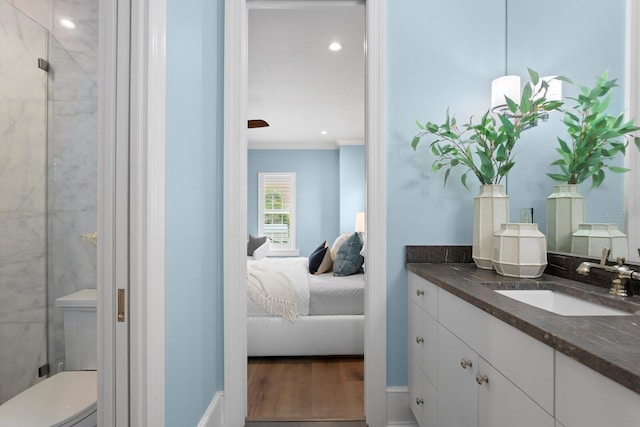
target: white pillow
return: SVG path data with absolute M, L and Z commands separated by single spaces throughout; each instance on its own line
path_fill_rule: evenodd
M 259 260 L 264 259 L 269 252 L 270 250 L 270 239 L 267 238 L 265 242 L 260 246 L 254 250 L 253 255 L 253 259 L 255 260 Z

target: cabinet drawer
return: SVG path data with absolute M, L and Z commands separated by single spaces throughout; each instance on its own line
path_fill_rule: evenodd
M 438 427 L 437 414 L 437 403 L 438 395 L 436 390 L 420 368 L 415 360 L 411 360 L 409 366 L 409 404 L 412 412 L 417 420 L 420 427 Z
M 491 364 L 518 387 L 528 395 L 550 414 L 554 415 L 554 349 L 542 343 L 461 299 L 443 290 L 439 294 L 439 319 L 442 324 Z
M 410 272 L 409 275 L 409 281 L 408 285 L 409 299 L 414 302 L 435 319 L 438 319 L 438 294 L 439 288 L 435 285 L 420 277 L 415 274 Z
M 607 378 L 599 373 L 571 359 L 560 352 L 556 352 L 556 419 L 566 427 L 598 427 L 605 426 L 628 427 L 636 427 L 640 425 L 640 395 Z
M 409 329 L 408 344 L 409 355 L 417 360 L 419 365 L 433 384 L 437 384 L 438 322 L 420 308 L 415 302 L 410 301 L 409 306 Z

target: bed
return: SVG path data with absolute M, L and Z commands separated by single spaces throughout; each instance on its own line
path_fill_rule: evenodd
M 364 292 L 365 282 L 363 273 L 344 276 L 334 276 L 332 272 L 320 274 L 309 274 L 309 258 L 298 257 L 294 258 L 268 258 L 248 261 L 247 336 L 248 340 L 247 345 L 248 356 L 307 356 L 330 355 L 360 355 L 364 353 Z M 296 296 L 290 295 L 297 303 L 297 313 L 287 312 L 287 307 L 279 307 L 271 312 L 256 302 L 260 297 L 255 295 L 255 286 L 250 279 L 252 272 L 263 272 L 268 270 L 286 277 L 294 290 Z

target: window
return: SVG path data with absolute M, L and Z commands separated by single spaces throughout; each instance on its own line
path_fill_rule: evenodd
M 295 173 L 259 173 L 258 227 L 260 235 L 268 236 L 271 241 L 271 255 L 298 255 L 295 238 Z

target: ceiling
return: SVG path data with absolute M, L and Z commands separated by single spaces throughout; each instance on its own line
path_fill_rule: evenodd
M 363 5 L 352 5 L 348 7 L 249 8 L 249 50 L 248 119 L 265 119 L 271 126 L 247 130 L 249 148 L 328 148 L 343 144 L 364 143 L 364 115 L 365 73 L 364 50 L 365 20 Z M 336 41 L 343 45 L 341 51 L 333 52 L 328 49 L 329 44 Z

